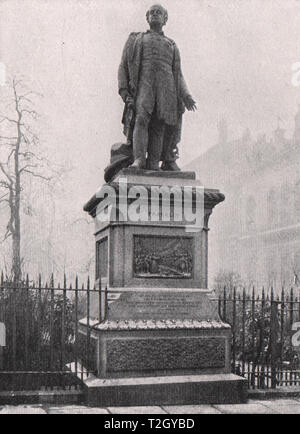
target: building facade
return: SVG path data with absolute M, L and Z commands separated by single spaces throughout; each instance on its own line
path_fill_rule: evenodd
M 292 138 L 286 138 L 284 130 L 278 125 L 269 141 L 264 134 L 254 140 L 248 130 L 236 141 L 228 142 L 226 125 L 223 120 L 219 125 L 219 140 L 217 144 L 192 162 L 187 168 L 195 171 L 204 186 L 219 188 L 226 196 L 225 202 L 215 211 L 210 222 L 211 227 L 209 257 L 209 275 L 211 284 L 219 272 L 239 274 L 246 286 L 274 287 L 278 294 L 283 286 L 300 285 L 300 107 L 295 119 L 295 130 Z

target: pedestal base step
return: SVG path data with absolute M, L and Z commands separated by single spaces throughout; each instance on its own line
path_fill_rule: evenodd
M 104 407 L 108 406 L 169 405 L 204 404 L 229 404 L 242 403 L 247 401 L 247 381 L 243 378 L 233 374 L 215 374 L 213 375 L 194 375 L 128 378 L 108 379 L 101 379 L 91 375 L 83 380 L 85 397 L 86 403 L 91 406 L 99 406 Z

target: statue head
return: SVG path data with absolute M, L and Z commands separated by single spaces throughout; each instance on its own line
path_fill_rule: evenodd
M 160 5 L 158 4 L 154 4 L 156 5 L 151 6 L 147 12 L 146 15 L 147 21 L 151 28 L 151 25 L 157 25 L 162 27 L 163 26 L 167 23 L 168 18 L 168 14 L 167 10 Z

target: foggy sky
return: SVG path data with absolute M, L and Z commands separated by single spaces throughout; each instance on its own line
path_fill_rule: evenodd
M 69 159 L 74 169 L 67 178 L 62 198 L 71 206 L 70 212 L 79 215 L 82 211 L 82 205 L 103 181 L 103 170 L 109 160 L 109 151 L 112 144 L 124 140 L 121 123 L 123 104 L 117 92 L 117 70 L 125 41 L 131 31 L 143 31 L 148 28 L 145 18 L 146 9 L 154 2 L 142 0 L 2 0 L 0 4 L 0 62 L 4 63 L 9 74 L 21 73 L 27 77 L 33 89 L 45 95 L 38 108 L 42 116 L 40 127 L 41 140 L 51 151 L 53 159 Z M 278 114 L 282 120 L 288 136 L 292 134 L 293 118 L 300 100 L 300 87 L 296 88 L 291 83 L 291 65 L 300 60 L 300 0 L 166 0 L 161 2 L 169 10 L 169 20 L 164 30 L 167 36 L 175 40 L 181 52 L 183 72 L 189 88 L 198 106 L 197 113 L 185 113 L 179 165 L 183 166 L 214 144 L 217 138 L 216 123 L 224 116 L 228 121 L 231 139 L 240 136 L 247 126 L 254 134 L 266 132 L 269 136 L 276 126 Z

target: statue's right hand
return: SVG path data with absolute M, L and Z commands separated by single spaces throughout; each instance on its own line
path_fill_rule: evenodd
M 126 105 L 130 108 L 134 109 L 135 105 L 134 102 L 134 98 L 129 95 L 126 98 Z

